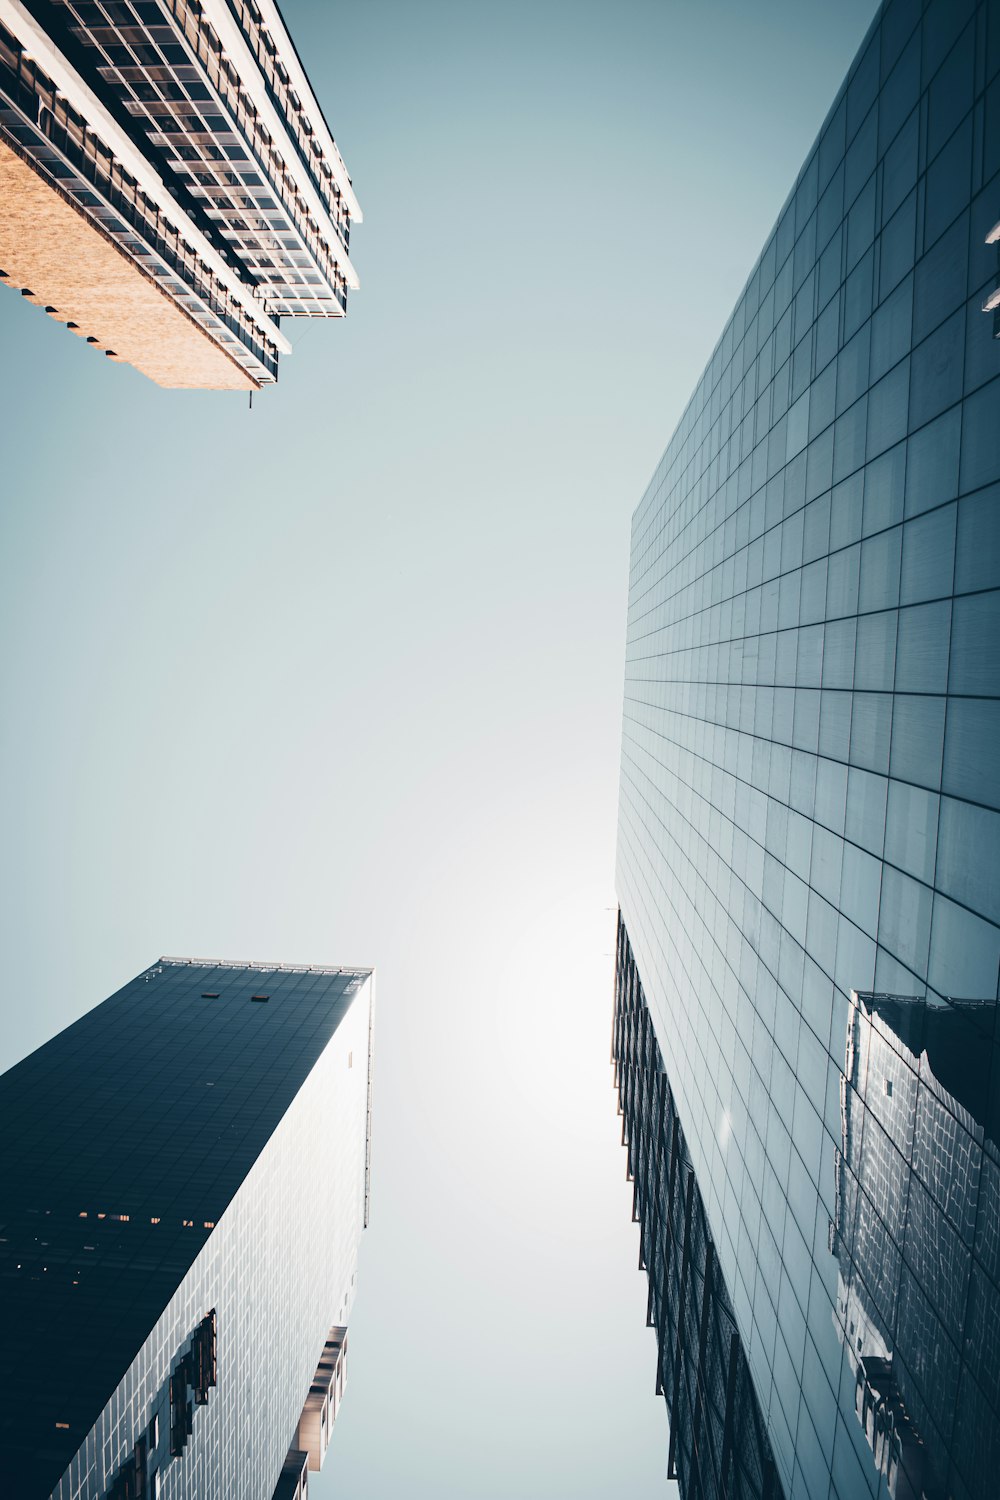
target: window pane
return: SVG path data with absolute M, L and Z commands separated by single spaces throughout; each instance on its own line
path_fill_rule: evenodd
M 948 703 L 942 789 L 952 795 L 1000 808 L 1000 778 L 997 771 L 998 752 L 1000 748 L 1000 702 L 995 699 L 955 698 Z
M 953 498 L 958 492 L 959 460 L 962 408 L 956 407 L 912 435 L 908 443 L 905 512 L 907 516 L 915 515 Z
M 949 650 L 951 627 L 951 600 L 899 610 L 896 669 L 896 687 L 898 691 L 938 693 L 943 692 L 947 684 Z
M 1000 697 L 1000 590 L 989 593 L 959 597 L 954 604 L 951 674 L 948 686 L 953 693 Z
M 964 311 L 960 309 L 934 333 L 914 350 L 911 360 L 910 423 L 912 429 L 918 428 L 960 399 L 962 394 L 965 322 Z
M 938 796 L 930 791 L 891 779 L 888 785 L 885 844 L 885 858 L 915 878 L 928 884 L 933 883 L 937 840 Z
M 903 537 L 900 603 L 906 604 L 943 597 L 951 593 L 954 574 L 955 533 L 957 505 L 953 503 L 909 522 L 904 527 Z
M 968 398 L 964 405 L 962 443 L 961 486 L 963 493 L 1000 479 L 1000 378 Z
M 897 689 L 893 705 L 891 775 L 935 790 L 940 787 L 944 735 L 945 701 L 943 697 L 906 696 Z

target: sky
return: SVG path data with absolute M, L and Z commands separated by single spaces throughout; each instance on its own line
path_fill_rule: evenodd
M 25 301 L 0 288 L 0 693 L 0 941 L 4 967 L 0 1068 L 8 1067 L 163 954 L 377 966 L 373 1198 L 351 1331 L 349 1387 L 315 1500 L 511 1500 L 666 1495 L 667 1434 L 609 1065 L 614 922 L 614 851 L 630 518 L 875 11 L 871 0 L 662 0 L 652 3 L 283 0 L 283 10 L 365 209 L 350 246 L 362 283 L 345 322 L 292 322 L 278 386 L 257 397 L 166 391 L 96 354 Z

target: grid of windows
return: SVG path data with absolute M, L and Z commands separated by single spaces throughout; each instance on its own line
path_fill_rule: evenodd
M 346 168 L 317 101 L 310 106 L 318 112 L 318 125 L 309 118 L 261 7 L 252 0 L 230 0 L 232 10 L 242 29 L 270 97 L 290 125 L 299 156 L 337 225 L 345 246 L 349 244 L 350 208 L 336 179 L 342 182 L 347 176 Z M 270 11 L 280 21 L 274 0 L 270 0 Z M 174 7 L 185 0 L 167 0 Z
M 60 1500 L 101 1500 L 155 1417 L 163 1436 L 148 1462 L 159 1463 L 163 1496 L 260 1495 L 277 1480 L 331 1323 L 345 1324 L 353 1295 L 358 1239 L 365 1220 L 368 1071 L 347 1066 L 369 1048 L 370 978 L 368 971 L 289 969 L 162 960 L 0 1079 L 0 1114 L 6 1156 L 0 1205 L 0 1490 L 29 1499 L 56 1491 Z M 218 1378 L 206 1403 L 183 1401 L 189 1427 L 178 1462 L 171 1462 L 171 1391 L 193 1358 L 192 1334 L 212 1311 L 218 1342 Z M 248 1413 L 254 1413 L 255 1442 L 239 1455 Z M 266 986 L 268 1004 L 252 1003 Z
M 142 190 L 31 58 L 27 57 L 13 35 L 0 23 L 0 131 L 143 270 L 259 384 L 277 379 L 277 349 L 261 328 Z
M 203 15 L 182 0 L 171 0 L 165 10 L 147 0 L 57 0 L 50 10 L 53 28 L 65 49 L 79 51 L 82 69 L 98 77 L 145 135 L 154 158 L 162 164 L 178 192 L 190 196 L 203 229 L 247 271 L 264 296 L 271 313 L 337 317 L 346 311 L 347 282 L 252 100 Z M 329 225 L 337 232 L 337 251 L 346 255 L 349 218 L 338 188 L 326 177 L 317 182 L 310 166 L 310 177 L 320 192 Z
M 214 0 L 201 6 L 186 0 L 30 0 L 0 28 L 0 133 L 233 358 L 256 387 L 276 380 L 278 351 L 288 347 L 276 324 L 281 316 L 340 317 L 346 313 L 348 288 L 359 284 L 348 253 L 351 220 L 361 214 L 348 174 L 272 0 Z M 34 64 L 39 30 L 51 76 Z
M 649 1288 L 647 1320 L 657 1336 L 657 1393 L 664 1395 L 670 1418 L 668 1477 L 679 1480 L 682 1493 L 706 1500 L 781 1500 L 782 1492 L 728 1294 L 717 1266 L 714 1244 L 624 926 L 619 915 L 612 1056 L 634 1193 L 633 1219 L 641 1225 L 640 1267 L 647 1270 Z
M 853 990 L 913 995 L 946 1010 L 956 999 L 996 1002 L 1000 959 L 1000 675 L 1000 345 L 994 313 L 982 311 L 1000 277 L 1000 11 L 975 0 L 894 0 L 879 12 L 633 521 L 617 880 L 621 906 L 786 1494 L 842 1498 L 876 1490 L 880 1472 L 855 1408 L 853 1375 L 839 1336 L 837 1268 L 829 1250 L 847 1024 Z

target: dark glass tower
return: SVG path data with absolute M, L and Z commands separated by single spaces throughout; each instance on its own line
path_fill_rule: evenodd
M 633 520 L 617 877 L 620 907 L 614 1052 L 664 1391 L 672 1414 L 671 1455 L 684 1495 L 993 1497 L 1000 1465 L 1000 1168 L 996 1015 L 1000 958 L 1000 297 L 1000 8 L 971 0 L 894 1 L 878 14 Z
M 4 1162 L 0 1199 L 0 1494 L 24 1500 L 125 1500 L 129 1497 L 260 1497 L 297 1494 L 302 1472 L 321 1463 L 344 1382 L 348 1314 L 355 1294 L 358 1241 L 367 1216 L 370 1104 L 372 975 L 370 970 L 301 968 L 163 959 L 0 1078 L 0 1127 Z

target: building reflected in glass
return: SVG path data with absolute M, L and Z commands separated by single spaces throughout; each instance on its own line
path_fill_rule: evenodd
M 891 1496 L 990 1495 L 1000 1461 L 1000 1288 L 1000 1177 L 996 1098 L 988 1119 L 997 1048 L 995 1001 L 931 1006 L 925 1000 L 882 995 L 854 995 L 849 1013 L 842 1092 L 842 1145 L 836 1156 L 837 1194 L 830 1243 L 838 1262 L 838 1327 L 855 1380 L 855 1410 Z
M 880 8 L 632 522 L 617 871 L 620 912 L 614 1052 L 664 1391 L 672 1416 L 670 1454 L 684 1495 L 748 1493 L 845 1500 L 885 1494 L 993 1500 L 1000 1467 L 1000 1233 L 996 1011 L 1000 970 L 1000 258 L 1000 12 L 985 0 L 897 0 Z M 733 1357 L 749 1454 L 738 1483 L 729 1448 L 733 1416 L 711 1330 L 726 1312 L 739 1343 Z

